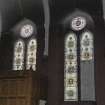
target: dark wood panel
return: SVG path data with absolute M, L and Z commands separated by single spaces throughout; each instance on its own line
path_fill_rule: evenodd
M 0 75 L 0 104 L 5 105 L 32 105 L 32 103 L 36 105 L 40 99 L 41 98 L 41 94 L 45 94 L 45 90 L 47 89 L 43 88 L 43 87 L 40 82 L 41 82 L 40 77 L 38 77 L 39 74 L 30 70 L 28 71 L 13 71 L 2 73 Z M 41 88 L 39 87 L 42 86 Z M 43 81 L 44 83 L 44 80 Z

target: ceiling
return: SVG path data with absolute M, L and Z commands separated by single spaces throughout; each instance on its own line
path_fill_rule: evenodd
M 3 31 L 7 31 L 20 20 L 25 17 L 30 19 L 34 21 L 35 23 L 40 25 L 44 23 L 44 16 L 42 0 L 20 0 L 20 3 L 19 0 L 0 0 L 0 9 L 2 20 L 2 29 Z M 68 15 L 76 9 L 80 9 L 80 10 L 88 12 L 90 14 L 97 16 L 102 15 L 102 11 L 101 0 L 49 0 L 51 22 L 51 24 L 56 23 Z

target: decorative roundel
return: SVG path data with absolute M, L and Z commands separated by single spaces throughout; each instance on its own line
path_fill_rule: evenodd
M 32 35 L 34 31 L 34 29 L 32 25 L 28 24 L 25 25 L 21 28 L 20 35 L 25 38 L 26 38 Z
M 86 19 L 83 17 L 76 17 L 72 19 L 71 26 L 72 29 L 78 31 L 83 29 L 86 25 Z

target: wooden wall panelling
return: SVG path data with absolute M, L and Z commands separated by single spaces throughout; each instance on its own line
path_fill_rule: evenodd
M 24 105 L 32 105 L 34 102 L 34 105 L 38 105 L 37 104 L 40 97 L 40 90 L 39 83 L 40 81 L 38 77 L 37 73 L 30 70 L 31 71 L 24 71 L 26 72 L 20 71 L 14 71 L 16 72 L 12 71 L 7 73 L 1 74 L 0 75 L 0 104 L 3 105 L 21 105 L 19 104 Z

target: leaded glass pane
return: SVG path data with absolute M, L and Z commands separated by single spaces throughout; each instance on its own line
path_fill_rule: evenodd
M 77 101 L 78 99 L 78 93 L 77 78 L 77 39 L 75 34 L 74 33 L 70 33 L 70 34 L 66 36 L 65 41 L 65 50 L 64 54 L 65 52 L 64 56 L 65 54 L 64 67 L 64 101 Z
M 91 32 L 87 31 L 83 33 L 82 33 L 80 42 L 81 48 L 81 54 L 80 58 L 81 57 L 80 61 L 80 65 L 81 73 L 80 71 L 81 75 L 80 73 L 81 85 L 81 101 L 95 101 L 95 83 L 94 68 L 94 49 L 93 34 Z
M 13 70 L 23 70 L 24 68 L 24 42 L 20 40 L 16 42 L 14 48 L 14 55 L 13 66 Z
M 93 54 L 93 36 L 91 32 L 85 32 L 82 34 L 81 41 L 81 60 L 83 61 L 92 60 L 94 55 Z
M 36 69 L 36 59 L 37 47 L 37 43 L 36 39 L 31 39 L 28 44 L 27 51 L 27 63 L 26 68 L 27 70 L 32 69 L 35 71 Z

